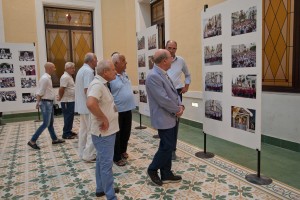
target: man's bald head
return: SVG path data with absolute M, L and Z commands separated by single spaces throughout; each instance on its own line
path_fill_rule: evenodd
M 48 73 L 50 75 L 52 75 L 56 69 L 54 64 L 51 62 L 46 62 L 45 66 L 44 64 L 45 72 Z
M 159 49 L 155 52 L 154 57 L 154 63 L 161 68 L 166 71 L 170 68 L 172 60 L 172 58 L 170 52 L 164 49 Z

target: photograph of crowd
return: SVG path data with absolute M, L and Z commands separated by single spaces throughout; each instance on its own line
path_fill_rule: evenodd
M 145 85 L 146 79 L 146 72 L 139 72 L 139 85 Z
M 33 93 L 22 93 L 22 103 L 32 103 L 36 102 L 36 95 Z
M 151 35 L 153 36 L 148 37 L 148 50 L 155 49 L 157 48 L 156 43 L 156 34 Z
M 15 81 L 14 77 L 1 77 L 0 80 L 0 88 L 4 88 L 15 87 Z
M 208 118 L 220 121 L 222 121 L 222 106 L 221 101 L 215 100 L 206 100 L 205 103 L 205 117 Z
M 213 65 L 221 65 L 222 63 L 222 44 L 216 44 L 218 45 L 206 46 L 205 45 L 204 50 L 205 64 L 206 66 Z
M 142 55 L 138 55 L 138 67 L 145 67 L 146 66 L 145 59 L 145 54 L 140 54 Z
M 140 102 L 145 103 L 147 103 L 147 96 L 145 91 L 143 90 L 139 90 L 140 100 Z
M 13 64 L 5 63 L 1 63 L 0 66 L 0 73 L 3 74 L 10 73 L 14 73 L 14 69 Z
M 1 102 L 11 101 L 15 101 L 17 100 L 16 91 L 1 91 L 0 94 L 1 98 Z
M 21 87 L 24 88 L 32 88 L 36 87 L 36 78 L 21 78 Z
M 138 39 L 138 50 L 146 49 L 145 48 L 145 37 L 143 36 L 139 38 Z
M 244 34 L 254 32 L 256 32 L 257 16 L 257 10 L 256 6 L 252 6 L 254 7 L 251 7 L 247 10 L 242 10 L 232 13 L 231 17 L 232 21 L 232 28 L 231 33 L 232 31 L 232 36 Z
M 256 112 L 254 109 L 250 109 L 239 107 L 231 106 L 231 127 L 243 130 L 248 132 L 255 133 L 255 126 Z
M 257 76 L 255 75 L 236 75 L 238 76 L 233 75 L 232 78 L 232 96 L 238 97 L 242 97 L 247 98 L 256 99 L 256 84 Z
M 223 73 L 221 72 L 207 72 L 205 76 L 205 91 L 222 92 L 223 92 Z
M 25 76 L 25 75 L 27 76 L 36 75 L 35 65 L 21 65 L 20 68 L 21 75 Z
M 218 14 L 211 17 L 212 18 L 204 19 L 204 38 L 207 38 L 222 35 L 222 27 L 221 14 Z
M 154 60 L 153 56 L 148 56 L 148 58 L 149 70 L 151 70 L 153 68 L 154 64 Z
M 0 51 L 0 59 L 11 59 L 12 57 L 12 53 L 10 53 L 10 49 L 6 48 L 1 48 Z
M 33 51 L 20 51 L 19 54 L 19 61 L 34 61 L 34 55 Z
M 256 45 L 255 43 L 251 43 L 249 44 L 244 44 L 236 45 L 232 45 L 231 51 L 232 55 L 232 68 L 252 67 L 256 67 Z

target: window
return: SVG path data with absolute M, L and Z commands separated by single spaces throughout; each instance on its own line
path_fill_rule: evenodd
M 164 1 L 162 0 L 158 1 L 152 1 L 155 3 L 151 3 L 151 25 L 153 25 L 157 24 L 158 28 L 158 47 L 161 48 L 165 48 L 165 34 L 164 17 Z

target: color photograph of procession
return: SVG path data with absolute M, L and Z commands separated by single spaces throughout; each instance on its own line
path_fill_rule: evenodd
M 248 132 L 255 133 L 255 127 L 256 111 L 253 109 L 242 108 L 242 107 L 231 106 L 231 127 L 243 130 Z
M 231 51 L 232 55 L 232 68 L 237 68 L 252 67 L 256 67 L 256 45 L 255 43 L 252 43 L 248 44 L 244 44 L 236 45 L 232 45 Z
M 218 14 L 211 17 L 212 18 L 204 19 L 204 32 L 203 34 L 204 38 L 207 38 L 222 35 L 222 28 L 221 24 L 222 24 L 221 18 L 221 14 Z
M 257 76 L 253 74 L 252 75 L 248 74 L 250 75 L 233 75 L 232 78 L 232 96 L 239 97 L 247 98 L 256 99 L 256 84 Z
M 256 6 L 254 6 L 247 9 L 234 12 L 231 16 L 232 24 L 232 28 L 231 33 L 232 36 L 244 34 L 254 32 L 256 32 L 257 16 L 257 10 Z
M 221 101 L 215 100 L 206 100 L 205 103 L 205 117 L 208 118 L 215 120 L 222 121 L 222 106 Z
M 219 92 L 223 92 L 223 73 L 221 72 L 207 72 L 205 76 L 205 91 Z
M 214 65 L 221 65 L 222 63 L 222 44 L 216 44 L 218 45 L 206 46 L 204 48 L 205 66 Z

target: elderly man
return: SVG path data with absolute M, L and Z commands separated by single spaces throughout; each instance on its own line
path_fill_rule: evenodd
M 131 87 L 131 83 L 125 71 L 127 62 L 125 56 L 116 52 L 112 57 L 112 61 L 115 67 L 117 74 L 116 79 L 110 82 L 110 86 L 112 95 L 113 95 L 115 104 L 116 104 L 119 115 L 118 119 L 120 132 L 119 130 L 116 135 L 115 147 L 114 152 L 114 161 L 116 165 L 120 166 L 124 166 L 128 157 L 127 150 L 128 142 L 130 137 L 132 122 L 132 110 L 136 107 L 132 88 Z
M 188 69 L 186 64 L 183 58 L 179 56 L 176 56 L 177 46 L 177 42 L 173 40 L 169 40 L 166 44 L 166 48 L 170 53 L 172 57 L 172 62 L 171 67 L 167 72 L 173 83 L 180 97 L 180 98 L 182 102 L 182 94 L 186 93 L 188 91 L 190 83 L 191 83 L 191 76 Z M 177 131 L 176 132 L 176 144 L 174 149 L 172 153 L 172 160 L 176 160 L 176 152 L 175 154 L 177 144 L 178 130 L 179 122 L 178 120 L 176 127 Z M 181 81 L 181 77 L 183 73 L 184 75 L 185 79 L 184 81 L 184 85 Z
M 114 80 L 116 76 L 116 72 L 113 64 L 111 61 L 103 60 L 98 63 L 96 70 L 96 75 L 94 79 L 90 84 L 88 88 L 87 95 L 87 106 L 92 115 L 90 115 L 91 121 L 89 131 L 92 135 L 92 140 L 97 151 L 96 170 L 96 196 L 98 197 L 106 195 L 106 198 L 112 200 L 118 199 L 115 194 L 119 192 L 119 188 L 113 189 L 114 182 L 112 170 L 113 162 L 114 146 L 115 142 L 116 134 L 119 130 L 118 121 L 118 113 L 115 106 L 114 102 L 113 97 L 108 89 L 107 82 Z
M 79 147 L 78 149 L 79 153 L 79 157 L 84 160 L 88 162 L 92 162 L 96 160 L 96 151 L 94 146 L 92 142 L 91 136 L 88 132 L 89 120 L 89 111 L 86 105 L 86 101 L 87 97 L 86 95 L 88 86 L 94 78 L 94 70 L 97 64 L 97 56 L 93 53 L 86 53 L 84 60 L 84 64 L 79 70 L 76 76 L 75 91 L 75 112 L 78 112 L 80 114 L 80 118 L 79 141 L 78 143 Z
M 45 74 L 40 78 L 39 82 L 39 86 L 36 95 L 37 101 L 36 108 L 40 108 L 42 112 L 43 120 L 43 122 L 32 137 L 30 141 L 27 144 L 34 149 L 35 149 L 39 150 L 40 148 L 36 143 L 37 140 L 44 130 L 45 130 L 47 127 L 50 134 L 52 140 L 52 144 L 55 144 L 64 143 L 65 141 L 57 138 L 53 125 L 54 118 L 53 115 L 54 112 L 53 107 L 53 103 L 55 96 L 54 90 L 52 86 L 52 83 L 51 76 L 55 71 L 56 69 L 54 64 L 50 62 L 47 62 L 44 66 L 45 70 Z
M 170 52 L 163 49 L 158 49 L 154 55 L 154 61 L 155 65 L 147 77 L 146 82 L 146 90 L 148 94 L 151 123 L 154 128 L 158 130 L 158 134 L 160 138 L 160 142 L 158 150 L 155 155 L 152 162 L 149 166 L 147 172 L 153 183 L 160 186 L 164 183 L 176 182 L 180 182 L 182 178 L 173 174 L 171 170 L 172 164 L 172 151 L 174 150 L 176 143 L 176 124 L 179 117 L 183 114 L 184 108 L 173 84 L 166 71 L 171 67 L 172 58 Z M 158 175 L 158 170 L 160 170 L 161 179 Z
M 64 123 L 62 139 L 74 139 L 76 138 L 76 134 L 72 132 L 74 116 L 75 98 L 75 84 L 72 75 L 74 75 L 75 71 L 75 64 L 71 62 L 67 62 L 65 65 L 65 71 L 60 80 L 60 86 L 58 96 L 58 101 L 61 101 L 61 105 L 62 111 L 64 118 Z

